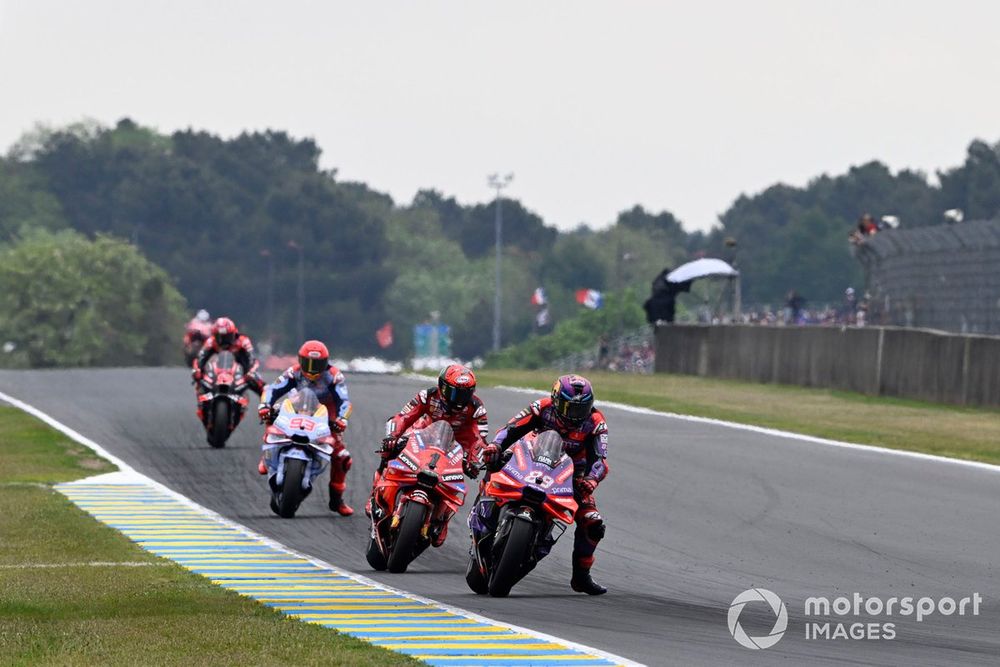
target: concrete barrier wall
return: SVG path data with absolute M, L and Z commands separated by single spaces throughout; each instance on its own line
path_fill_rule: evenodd
M 826 327 L 770 327 L 735 325 L 672 325 L 657 328 L 655 372 L 659 372 L 848 390 L 865 393 L 963 405 L 1000 406 L 1000 337 L 962 335 L 893 327 L 842 328 Z

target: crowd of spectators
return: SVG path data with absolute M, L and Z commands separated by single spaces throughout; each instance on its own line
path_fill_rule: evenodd
M 741 323 L 749 324 L 780 326 L 804 326 L 808 325 L 831 326 L 865 326 L 868 322 L 869 296 L 866 292 L 860 299 L 853 287 L 847 287 L 840 305 L 826 304 L 810 308 L 807 301 L 794 290 L 790 291 L 784 309 L 774 310 L 769 306 L 751 308 L 742 312 Z
M 652 373 L 654 361 L 653 345 L 649 338 L 637 339 L 633 336 L 623 338 L 610 343 L 606 337 L 600 338 L 598 356 L 594 367 L 605 370 L 635 373 Z

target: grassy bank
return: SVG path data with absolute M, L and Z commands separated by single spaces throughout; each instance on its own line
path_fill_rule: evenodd
M 855 393 L 674 375 L 645 376 L 596 372 L 589 375 L 598 398 L 665 411 L 712 418 L 779 429 L 826 438 L 1000 464 L 1000 411 L 968 408 L 897 399 L 865 396 Z M 483 385 L 510 385 L 536 388 L 548 392 L 558 371 L 538 371 L 484 370 L 476 373 Z
M 3 664 L 100 665 L 245 665 L 250 664 L 413 665 L 422 663 L 317 626 L 293 620 L 250 600 L 224 590 L 166 560 L 155 557 L 75 507 L 47 484 L 73 480 L 114 469 L 84 448 L 15 409 L 0 406 L 0 518 L 0 660 Z

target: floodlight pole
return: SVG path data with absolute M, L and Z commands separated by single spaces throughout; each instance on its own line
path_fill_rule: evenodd
M 502 302 L 501 294 L 502 286 L 501 280 L 502 246 L 502 190 L 509 185 L 513 178 L 513 174 L 509 173 L 503 176 L 492 174 L 488 176 L 488 184 L 496 190 L 495 205 L 495 288 L 493 334 L 493 351 L 499 351 L 501 344 L 501 324 Z

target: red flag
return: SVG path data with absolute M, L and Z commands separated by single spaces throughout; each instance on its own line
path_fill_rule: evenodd
M 391 321 L 386 323 L 374 333 L 379 346 L 384 349 L 390 347 L 393 343 L 393 329 Z

